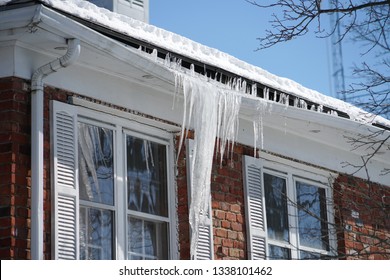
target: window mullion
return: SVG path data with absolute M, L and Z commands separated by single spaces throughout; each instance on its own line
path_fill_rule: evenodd
M 293 176 L 290 172 L 287 177 L 287 196 L 288 204 L 289 220 L 290 238 L 290 242 L 292 246 L 291 253 L 291 258 L 293 259 L 297 259 L 299 258 L 298 249 L 299 232 L 298 225 L 298 219 L 297 204 L 296 199 L 295 184 Z
M 116 211 L 115 227 L 116 237 L 116 259 L 126 259 L 127 254 L 126 250 L 127 246 L 126 239 L 127 228 L 126 211 L 126 186 L 124 176 L 125 157 L 120 155 L 124 155 L 124 137 L 122 131 L 123 131 L 121 126 L 117 125 L 115 131 L 115 144 L 116 144 L 114 149 L 116 157 L 115 158 L 115 188 Z

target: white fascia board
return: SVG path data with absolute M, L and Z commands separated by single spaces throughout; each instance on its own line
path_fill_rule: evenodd
M 33 16 L 36 12 L 38 5 L 35 6 L 30 6 L 16 9 L 12 9 L 0 11 L 1 16 L 0 17 L 0 30 L 17 30 L 15 29 L 31 26 L 32 29 Z
M 150 74 L 161 80 L 171 84 L 174 79 L 172 72 L 168 70 L 163 66 L 156 63 L 139 53 L 139 51 L 122 43 L 101 34 L 67 17 L 44 6 L 42 6 L 39 27 L 54 33 L 62 33 L 65 38 L 78 38 L 85 44 L 87 44 L 100 51 L 106 53 L 106 54 L 123 62 L 127 62 L 147 74 Z
M 338 132 L 343 132 L 347 135 L 351 136 L 356 135 L 372 135 L 384 130 L 371 125 L 370 123 L 366 124 L 349 119 L 309 110 L 288 106 L 272 101 L 263 100 L 267 105 L 267 113 L 264 115 L 270 119 L 274 116 L 277 117 L 282 117 L 292 119 L 299 121 L 313 123 L 333 129 Z M 242 118 L 250 121 L 258 115 L 256 102 L 253 102 L 253 98 L 242 98 L 242 106 L 240 111 L 240 115 Z M 390 134 L 390 131 L 384 131 L 384 135 Z M 286 128 L 280 128 L 284 130 Z

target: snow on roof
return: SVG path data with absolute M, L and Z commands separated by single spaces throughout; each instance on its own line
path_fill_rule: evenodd
M 89 21 L 95 23 L 102 25 L 108 28 L 142 41 L 158 46 L 167 50 L 198 61 L 211 65 L 270 87 L 286 93 L 293 94 L 299 97 L 321 105 L 327 106 L 346 113 L 354 120 L 366 123 L 371 123 L 376 122 L 390 127 L 390 121 L 379 116 L 374 117 L 361 109 L 348 103 L 307 88 L 292 80 L 274 75 L 259 67 L 250 64 L 218 50 L 201 44 L 179 35 L 157 27 L 99 7 L 87 1 L 81 0 L 40 0 L 45 4 L 52 7 Z M 5 4 L 11 0 L 0 0 L 0 6 Z

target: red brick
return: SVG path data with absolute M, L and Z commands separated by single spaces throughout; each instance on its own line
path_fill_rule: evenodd
M 226 216 L 226 213 L 224 211 L 216 210 L 214 213 L 214 217 L 220 220 L 224 220 Z
M 224 220 L 222 221 L 221 222 L 221 227 L 226 229 L 230 229 L 231 227 L 231 222 Z
M 219 237 L 226 238 L 227 236 L 227 230 L 225 229 L 215 229 L 215 235 Z
M 233 248 L 233 240 L 229 239 L 222 239 L 222 246 L 230 248 Z
M 226 218 L 228 221 L 235 222 L 237 221 L 236 216 L 234 213 L 226 213 Z

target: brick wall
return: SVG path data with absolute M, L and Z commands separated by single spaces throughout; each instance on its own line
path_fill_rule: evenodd
M 23 259 L 30 258 L 30 245 L 29 241 L 30 237 L 30 161 L 30 110 L 29 83 L 21 79 L 11 78 L 0 79 L 0 233 L 0 259 Z
M 30 125 L 30 94 L 29 81 L 12 77 L 0 79 L 0 259 L 30 259 L 30 199 L 31 195 L 30 168 L 31 164 Z M 336 220 L 338 232 L 338 246 L 340 257 L 348 259 L 390 259 L 390 188 L 368 183 L 350 176 L 340 175 L 334 185 Z M 236 144 L 232 154 L 225 157 L 221 164 L 217 156 L 213 162 L 211 184 L 214 243 L 214 259 L 247 259 L 245 212 L 243 190 L 242 155 L 253 155 L 253 148 Z M 49 108 L 50 100 L 57 100 L 66 102 L 71 93 L 55 88 L 45 87 L 44 131 L 45 160 L 44 181 L 44 253 L 46 260 L 51 258 L 50 151 L 50 112 Z M 177 161 L 178 221 L 180 259 L 189 259 L 190 251 L 186 165 L 186 153 L 183 147 Z M 189 137 L 194 137 L 190 132 Z
M 390 259 L 390 188 L 345 175 L 340 175 L 337 179 L 334 185 L 335 209 L 335 214 L 338 237 L 338 243 L 339 257 L 346 259 Z
M 30 81 L 12 77 L 0 79 L 0 234 L 0 259 L 31 259 L 30 253 L 31 191 L 31 106 Z M 46 87 L 45 91 L 44 118 L 44 189 L 44 255 L 47 260 L 51 258 L 51 233 L 50 176 L 50 115 L 49 104 L 50 100 L 66 101 L 69 94 L 62 90 Z

